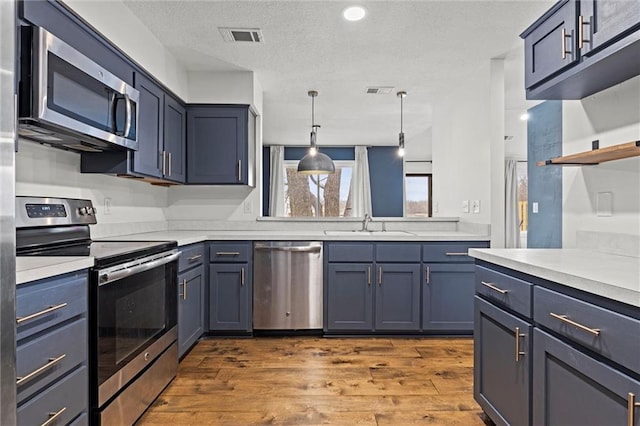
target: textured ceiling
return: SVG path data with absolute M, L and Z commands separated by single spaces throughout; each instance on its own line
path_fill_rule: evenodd
M 432 103 L 438 93 L 444 93 L 491 58 L 502 57 L 515 48 L 522 48 L 518 34 L 548 8 L 553 1 L 326 1 L 150 1 L 129 0 L 124 2 L 188 70 L 220 71 L 241 70 L 254 71 L 264 90 L 264 143 L 307 144 L 310 127 L 310 100 L 306 91 L 313 89 L 320 91 L 316 103 L 316 122 L 322 126 L 318 135 L 319 145 L 346 144 L 395 144 L 399 129 L 400 104 L 395 91 L 406 90 L 408 95 L 404 102 L 404 119 L 408 153 L 414 158 L 429 158 Z M 217 27 L 246 27 L 263 29 L 264 44 L 225 43 Z M 367 8 L 367 18 L 358 22 L 348 22 L 341 17 L 341 10 L 356 2 Z M 393 93 L 386 95 L 366 95 L 366 86 L 394 86 Z

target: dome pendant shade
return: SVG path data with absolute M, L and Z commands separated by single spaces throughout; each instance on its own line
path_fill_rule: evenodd
M 315 155 L 308 154 L 303 157 L 298 164 L 298 173 L 309 174 L 307 175 L 328 174 L 335 173 L 335 165 L 329 156 L 318 151 Z

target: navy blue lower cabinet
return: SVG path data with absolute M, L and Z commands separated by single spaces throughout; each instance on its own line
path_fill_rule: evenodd
M 192 346 L 203 333 L 204 325 L 204 267 L 200 266 L 183 273 L 178 276 L 178 349 L 180 358 Z
M 423 288 L 422 319 L 422 326 L 424 331 L 445 331 L 470 333 L 473 331 L 474 301 L 475 285 L 474 264 L 470 263 L 429 263 L 424 265 L 425 277 Z
M 629 407 L 630 392 L 636 396 L 640 395 L 640 382 L 594 359 L 577 349 L 536 328 L 534 332 L 533 419 L 533 425 L 578 425 L 582 426 L 623 425 L 640 426 L 640 407 Z
M 376 263 L 377 271 L 375 297 L 376 302 L 375 317 L 375 330 L 416 331 L 420 330 L 420 264 Z
M 373 281 L 374 267 L 372 263 L 329 263 L 327 277 L 327 330 L 373 330 Z
M 530 425 L 530 420 L 531 359 L 532 325 L 514 316 L 478 297 L 475 297 L 474 358 L 474 397 L 485 412 L 497 425 Z
M 225 264 L 211 263 L 209 267 L 209 331 L 235 331 L 250 332 L 252 328 L 251 313 L 252 281 L 252 271 L 249 263 L 233 263 Z

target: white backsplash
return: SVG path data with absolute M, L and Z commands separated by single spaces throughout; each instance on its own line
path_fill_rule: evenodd
M 589 231 L 578 231 L 576 240 L 577 248 L 597 251 L 610 254 L 627 256 L 640 258 L 640 236 L 628 234 Z

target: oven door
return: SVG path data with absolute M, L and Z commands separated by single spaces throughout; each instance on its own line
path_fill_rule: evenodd
M 98 407 L 103 405 L 141 371 L 149 365 L 169 346 L 177 339 L 177 262 L 180 252 L 176 250 L 166 252 L 98 271 L 97 276 L 98 284 L 95 308 L 96 314 L 94 349 L 94 358 L 97 362 Z

